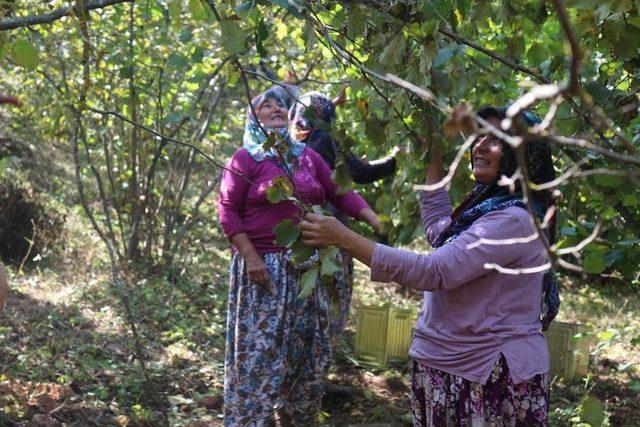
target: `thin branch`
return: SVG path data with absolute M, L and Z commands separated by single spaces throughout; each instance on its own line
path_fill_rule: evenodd
M 559 17 L 562 29 L 569 42 L 571 49 L 570 83 L 567 89 L 571 93 L 578 94 L 580 89 L 580 83 L 579 78 L 581 70 L 581 63 L 583 55 L 576 36 L 572 28 L 568 14 L 562 0 L 551 0 L 552 3 Z
M 106 111 L 91 107 L 87 107 L 88 110 L 103 115 L 111 115 L 131 125 L 139 128 L 167 141 L 171 142 L 191 148 L 204 157 L 207 161 L 221 169 L 234 174 L 242 178 L 255 188 L 256 185 L 250 179 L 243 174 L 232 169 L 226 167 L 212 158 L 196 146 L 191 144 L 165 135 L 139 123 L 134 122 L 116 111 Z
M 458 43 L 466 45 L 478 51 L 515 70 L 531 76 L 543 83 L 550 83 L 549 79 L 531 69 L 515 63 L 509 60 L 493 51 L 482 46 L 474 42 L 464 38 L 453 32 L 449 29 L 442 26 L 438 28 L 438 32 L 452 39 Z
M 459 148 L 455 158 L 449 167 L 449 170 L 446 176 L 441 179 L 441 180 L 434 184 L 426 184 L 414 185 L 413 188 L 416 191 L 433 191 L 441 188 L 448 184 L 452 180 L 455 173 L 466 151 L 473 143 L 477 136 L 474 134 L 467 138 L 463 145 Z
M 1 21 L 0 22 L 0 31 L 2 31 L 25 27 L 50 23 L 58 20 L 66 16 L 74 15 L 74 8 L 70 6 L 64 6 L 49 13 L 21 18 L 11 18 Z M 122 3 L 134 2 L 136 0 L 90 0 L 85 3 L 85 10 L 89 11 L 106 7 Z
M 576 253 L 580 251 L 590 243 L 595 240 L 598 235 L 602 225 L 602 221 L 603 220 L 599 219 L 591 234 L 586 238 L 576 245 L 572 247 L 565 248 L 559 249 L 555 252 L 559 255 L 564 255 L 572 253 Z

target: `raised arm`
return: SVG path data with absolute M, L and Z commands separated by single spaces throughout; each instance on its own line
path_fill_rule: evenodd
M 530 250 L 545 250 L 535 245 L 540 242 L 518 243 L 506 246 L 485 245 L 470 245 L 481 239 L 499 240 L 527 236 L 534 230 L 531 224 L 528 230 L 512 209 L 521 209 L 513 207 L 502 211 L 495 211 L 487 214 L 478 220 L 457 238 L 428 255 L 393 248 L 373 242 L 348 229 L 334 218 L 311 214 L 302 222 L 304 243 L 314 246 L 336 245 L 350 252 L 355 258 L 371 267 L 371 279 L 380 282 L 394 282 L 417 290 L 434 291 L 455 288 L 494 271 L 486 268 L 484 264 L 496 264 L 502 266 L 509 266 Z
M 424 230 L 428 241 L 431 245 L 442 231 L 449 225 L 452 212 L 451 202 L 447 190 L 443 187 L 433 191 L 420 191 L 419 193 L 421 212 L 421 218 Z M 431 156 L 431 163 L 428 165 L 426 175 L 426 184 L 432 185 L 440 182 L 445 175 L 442 154 L 438 147 L 434 147 Z
M 371 279 L 375 281 L 394 282 L 417 290 L 432 291 L 453 289 L 494 271 L 485 267 L 488 263 L 505 267 L 511 265 L 534 247 L 538 242 L 520 243 L 499 246 L 483 244 L 473 245 L 481 239 L 496 240 L 524 237 L 528 235 L 522 223 L 512 209 L 521 209 L 516 207 L 499 211 L 490 212 L 479 219 L 469 228 L 452 241 L 435 250 L 430 254 L 418 254 L 404 250 L 392 248 L 377 244 L 372 255 L 371 272 Z
M 328 200 L 335 206 L 345 212 L 353 218 L 364 221 L 373 227 L 377 233 L 381 231 L 381 224 L 376 214 L 359 194 L 353 190 L 348 191 L 343 194 L 339 194 L 339 187 L 331 178 L 331 171 L 328 166 L 316 151 L 310 150 L 310 154 L 316 167 L 316 172 L 317 178 L 324 189 Z
M 357 157 L 351 153 L 345 154 L 345 161 L 354 182 L 361 184 L 368 184 L 393 174 L 395 173 L 397 167 L 395 157 L 391 156 L 369 162 L 366 161 Z

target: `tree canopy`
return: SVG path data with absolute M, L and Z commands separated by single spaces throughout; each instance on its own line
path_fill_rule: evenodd
M 558 268 L 614 277 L 630 282 L 638 280 L 640 193 L 637 187 L 640 138 L 639 93 L 640 52 L 639 0 L 519 0 L 407 0 L 401 1 L 355 0 L 342 2 L 289 0 L 216 1 L 210 0 L 77 0 L 72 4 L 60 1 L 4 0 L 0 4 L 4 17 L 0 19 L 0 90 L 18 95 L 26 104 L 23 113 L 7 115 L 12 134 L 39 149 L 59 151 L 76 159 L 76 184 L 85 208 L 118 261 L 141 259 L 165 265 L 182 264 L 203 248 L 202 232 L 211 226 L 220 167 L 241 143 L 245 106 L 253 94 L 288 77 L 303 90 L 320 90 L 334 96 L 347 84 L 349 102 L 339 110 L 335 132 L 342 147 L 373 159 L 398 147 L 399 170 L 395 178 L 361 190 L 386 222 L 391 243 L 406 244 L 421 234 L 414 184 L 422 183 L 431 146 L 442 146 L 451 165 L 452 193 L 458 201 L 472 183 L 463 142 L 475 131 L 474 111 L 485 105 L 512 105 L 512 113 L 528 107 L 543 119 L 542 125 L 528 133 L 512 129 L 514 147 L 526 143 L 527 138 L 543 138 L 552 145 L 557 173 L 559 229 L 558 246 L 551 249 Z M 336 178 L 342 186 L 351 185 L 338 168 Z

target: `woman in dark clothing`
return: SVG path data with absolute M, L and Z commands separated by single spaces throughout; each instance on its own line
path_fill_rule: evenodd
M 310 92 L 303 95 L 298 103 L 290 111 L 290 132 L 293 139 L 304 143 L 322 156 L 331 169 L 335 169 L 337 155 L 339 148 L 331 134 L 330 129 L 336 118 L 336 111 L 334 102 L 320 92 Z M 351 153 L 343 153 L 345 162 L 354 182 L 360 184 L 368 184 L 393 174 L 396 169 L 396 161 L 394 157 L 390 156 L 370 162 L 360 159 Z M 307 113 L 308 109 L 312 109 L 313 113 Z
M 337 157 L 340 149 L 329 131 L 336 118 L 335 102 L 320 92 L 308 92 L 302 96 L 290 111 L 290 135 L 293 140 L 304 143 L 318 153 L 325 161 L 331 169 L 335 170 Z M 347 322 L 353 286 L 353 258 L 345 251 L 341 252 L 343 269 L 335 274 L 337 308 L 340 314 L 331 317 L 330 324 L 331 343 L 334 348 Z M 371 162 L 360 159 L 351 153 L 341 152 L 350 174 L 354 182 L 360 184 L 370 183 L 395 173 L 396 167 L 396 159 L 392 156 Z M 342 223 L 347 223 L 348 217 L 328 203 L 324 208 L 332 212 Z M 381 230 L 379 226 L 375 230 Z

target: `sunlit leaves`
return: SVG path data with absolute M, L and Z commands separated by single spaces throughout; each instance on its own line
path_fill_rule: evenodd
M 324 248 L 320 251 L 321 263 L 321 275 L 326 276 L 330 276 L 341 270 L 342 266 L 337 262 L 336 257 L 339 253 L 339 249 L 334 246 L 329 246 L 331 247 Z
M 201 0 L 189 0 L 189 8 L 193 18 L 197 20 L 203 20 L 207 18 L 207 10 L 203 4 Z
M 38 65 L 40 61 L 39 52 L 29 41 L 23 39 L 19 39 L 14 41 L 10 49 L 13 60 L 19 65 L 29 70 L 34 70 Z
M 527 56 L 527 59 L 531 64 L 538 65 L 545 61 L 548 55 L 544 45 L 541 43 L 532 43 L 530 47 L 528 48 L 526 56 Z
M 169 3 L 169 14 L 171 18 L 174 22 L 177 22 L 180 18 L 180 17 L 182 10 L 182 0 L 171 0 Z
M 318 280 L 319 274 L 319 267 L 315 267 L 303 273 L 300 280 L 300 286 L 301 290 L 297 298 L 303 299 L 308 297 L 314 290 Z
M 221 41 L 222 45 L 227 53 L 230 55 L 240 54 L 244 49 L 245 41 L 245 33 L 237 21 L 222 21 L 220 24 L 222 36 Z
M 293 193 L 293 189 L 291 183 L 287 178 L 281 176 L 273 179 L 270 185 L 266 190 L 266 196 L 268 200 L 272 203 L 277 203 L 286 200 L 291 197 Z

